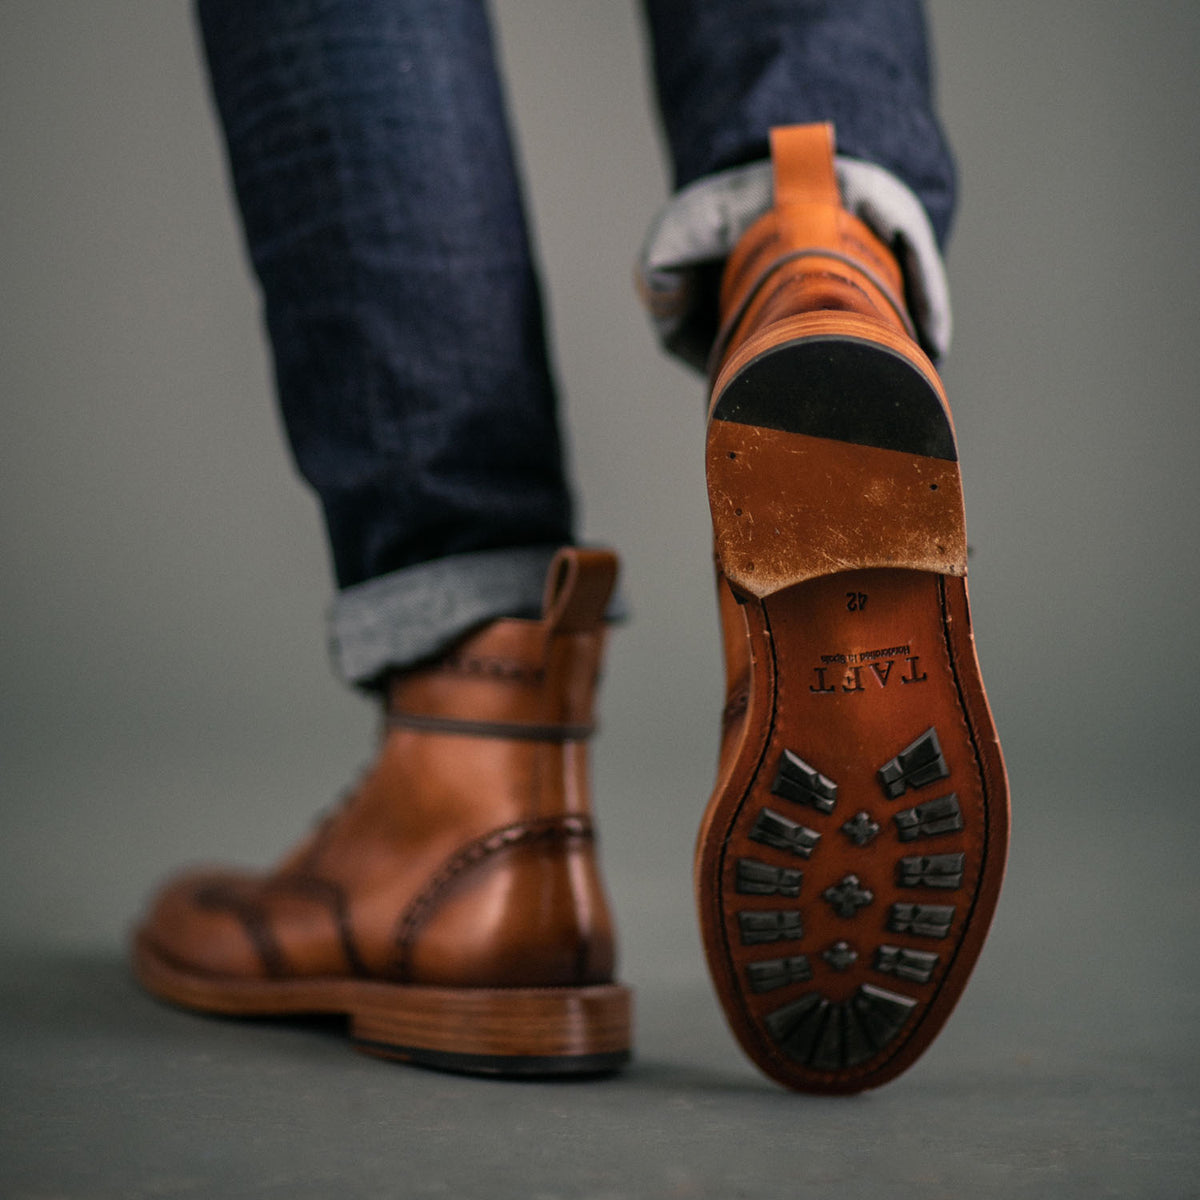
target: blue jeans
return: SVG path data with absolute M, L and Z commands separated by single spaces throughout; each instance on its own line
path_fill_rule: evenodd
M 346 678 L 369 687 L 386 673 L 435 654 L 472 627 L 499 616 L 536 614 L 546 565 L 555 547 L 573 540 L 572 505 L 564 470 L 539 296 L 484 0 L 197 0 L 201 28 L 251 261 L 261 284 L 282 412 L 296 463 L 322 502 L 339 592 L 333 615 L 335 655 Z M 918 198 L 939 242 L 947 234 L 953 202 L 953 168 L 932 109 L 924 27 L 919 0 L 645 0 L 659 99 L 678 188 L 691 191 L 765 157 L 770 126 L 833 119 L 840 153 L 884 169 Z

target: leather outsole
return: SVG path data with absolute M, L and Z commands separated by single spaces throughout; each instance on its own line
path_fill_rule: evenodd
M 708 483 L 720 566 L 734 590 L 752 655 L 750 695 L 739 748 L 707 810 L 698 843 L 696 877 L 702 930 L 709 967 L 731 1028 L 748 1055 L 773 1079 L 799 1091 L 852 1093 L 890 1081 L 917 1058 L 948 1019 L 981 950 L 1001 886 L 1008 836 L 1008 785 L 974 650 L 964 581 L 966 545 L 953 433 L 936 378 L 886 347 L 863 344 L 861 323 L 820 313 L 820 338 L 797 337 L 747 356 L 718 388 L 709 432 Z
M 345 1014 L 352 1043 L 365 1053 L 436 1069 L 493 1076 L 593 1076 L 617 1070 L 629 1061 L 632 1041 L 632 994 L 620 984 L 556 988 L 446 988 L 353 978 L 248 979 L 203 975 L 170 960 L 144 935 L 137 936 L 133 950 L 134 972 L 143 986 L 157 997 L 190 1009 L 228 1016 L 283 1016 Z

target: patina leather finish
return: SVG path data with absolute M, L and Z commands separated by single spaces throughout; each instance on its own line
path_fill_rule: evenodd
M 135 966 L 144 985 L 169 1000 L 212 1011 L 243 1013 L 345 1011 L 363 1048 L 438 1066 L 502 1073 L 594 1071 L 613 1067 L 627 1057 L 630 1044 L 629 992 L 614 981 L 614 934 L 597 858 L 589 792 L 587 745 L 605 636 L 604 613 L 618 571 L 615 556 L 603 550 L 566 549 L 551 566 L 541 620 L 499 620 L 470 635 L 438 662 L 394 676 L 387 689 L 384 730 L 377 759 L 349 797 L 273 870 L 263 874 L 218 870 L 191 871 L 162 890 L 136 935 Z
M 784 1086 L 814 1092 L 853 1092 L 885 1083 L 913 1062 L 942 1027 L 966 983 L 987 931 L 1003 875 L 1008 826 L 1006 775 L 976 661 L 967 605 L 965 524 L 953 427 L 937 371 L 913 338 L 896 260 L 867 227 L 840 206 L 829 126 L 806 126 L 774 131 L 775 207 L 750 229 L 728 264 L 722 290 L 722 328 L 715 354 L 706 461 L 727 677 L 719 776 L 698 840 L 696 883 L 707 960 L 730 1026 L 751 1059 Z

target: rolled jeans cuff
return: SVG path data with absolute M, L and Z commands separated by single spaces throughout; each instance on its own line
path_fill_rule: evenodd
M 704 177 L 678 192 L 657 215 L 642 246 L 637 271 L 640 294 L 662 346 L 689 365 L 705 371 L 717 323 L 718 269 L 750 226 L 773 206 L 772 164 L 765 160 Z M 944 263 L 929 219 L 917 195 L 895 175 L 876 164 L 839 155 L 834 162 L 844 205 L 894 251 L 904 274 L 907 300 L 922 346 L 936 363 L 948 352 L 953 324 Z
M 547 573 L 558 546 L 532 546 L 452 555 L 401 569 L 343 590 L 333 603 L 329 621 L 331 652 L 337 672 L 350 684 L 369 689 L 379 686 L 389 671 L 408 668 L 443 653 L 456 641 L 483 624 L 504 617 L 539 617 Z

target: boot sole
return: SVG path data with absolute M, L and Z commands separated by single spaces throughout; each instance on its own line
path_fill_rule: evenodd
M 734 1035 L 763 1072 L 792 1089 L 828 1093 L 856 1092 L 891 1080 L 916 1059 L 946 1022 L 980 952 L 1002 882 L 1008 834 L 1008 784 L 974 649 L 965 586 L 966 541 L 952 424 L 933 368 L 882 337 L 869 319 L 821 312 L 790 320 L 784 340 L 748 348 L 718 379 L 708 437 L 708 485 L 718 560 L 740 603 L 752 652 L 752 678 L 741 748 L 719 782 L 700 831 L 696 876 L 702 932 L 711 974 Z
M 368 1054 L 441 1070 L 502 1077 L 592 1076 L 611 1073 L 630 1061 L 633 994 L 620 984 L 567 988 L 459 988 L 410 985 L 349 978 L 252 980 L 201 975 L 167 959 L 142 935 L 135 940 L 133 959 L 135 975 L 148 991 L 174 1004 L 212 1014 L 259 1017 L 337 1014 L 349 1017 L 349 1036 L 355 1047 Z

